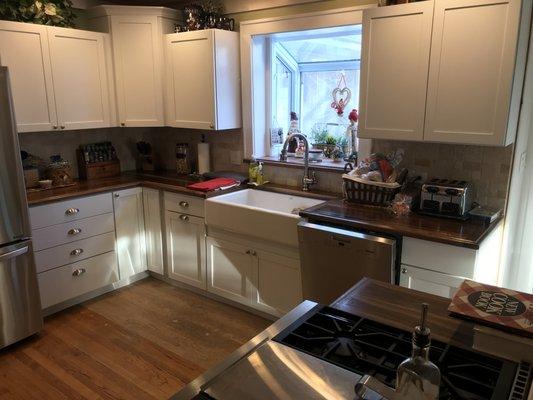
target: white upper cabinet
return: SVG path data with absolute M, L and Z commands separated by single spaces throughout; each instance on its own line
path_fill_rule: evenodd
M 363 20 L 363 47 L 360 86 L 360 104 L 359 137 L 368 138 L 423 140 L 424 118 L 432 23 L 433 1 L 425 1 L 415 3 L 365 10 Z
M 425 139 L 433 141 L 495 145 L 502 145 L 513 140 L 506 140 L 515 68 L 520 16 L 520 0 L 437 0 L 435 5 L 427 103 Z
M 516 131 L 524 75 L 531 14 L 531 0 L 434 0 L 365 10 L 363 21 L 363 45 L 360 92 L 360 138 L 411 140 L 503 146 L 513 142 Z
M 48 33 L 53 81 L 59 129 L 77 129 L 107 127 L 111 125 L 110 80 L 108 73 L 106 51 L 106 44 L 108 47 L 108 35 L 96 32 L 53 27 L 48 27 Z
M 239 36 L 236 32 L 214 29 L 204 30 L 166 35 L 166 83 L 167 91 L 166 102 L 167 124 L 174 127 L 214 130 L 241 128 L 239 45 Z
M 167 8 L 158 7 L 110 6 L 98 6 L 90 10 L 90 23 L 95 29 L 111 33 L 113 52 L 118 112 L 118 121 L 121 126 L 139 127 L 148 126 L 165 126 L 164 110 L 163 76 L 164 72 L 164 34 L 172 32 L 178 19 L 178 11 Z
M 47 28 L 41 25 L 17 23 L 17 22 L 0 21 L 0 65 L 8 67 L 9 71 L 18 131 L 25 132 L 51 130 L 57 125 L 57 121 L 47 36 Z
M 109 36 L 102 33 L 14 22 L 0 21 L 0 62 L 9 68 L 18 132 L 42 131 L 58 129 L 74 129 L 106 127 L 111 125 L 114 118 L 114 110 L 111 102 L 112 94 L 110 89 L 111 75 L 111 64 L 109 44 Z

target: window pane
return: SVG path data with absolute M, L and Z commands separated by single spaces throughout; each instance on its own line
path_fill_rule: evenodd
M 276 59 L 275 68 L 276 68 L 275 75 L 275 87 L 274 112 L 272 124 L 273 127 L 282 127 L 285 134 L 288 130 L 290 122 L 290 116 L 292 100 L 291 95 L 292 74 L 289 68 L 286 67 L 285 64 L 278 59 Z
M 336 111 L 331 107 L 332 99 L 332 92 L 337 86 L 341 75 L 341 71 L 323 71 L 301 72 L 301 114 L 300 127 L 302 132 L 309 135 L 316 124 L 336 124 L 340 122 L 344 124 L 348 124 L 348 115 L 351 109 L 358 108 L 359 98 L 359 70 L 344 70 L 347 87 L 351 90 L 351 97 L 345 109 L 342 120 L 337 115 Z

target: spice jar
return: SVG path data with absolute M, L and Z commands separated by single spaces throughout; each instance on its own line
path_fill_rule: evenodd
M 188 157 L 189 147 L 187 143 L 177 143 L 175 152 L 176 154 L 176 169 L 178 174 L 190 174 L 189 162 Z

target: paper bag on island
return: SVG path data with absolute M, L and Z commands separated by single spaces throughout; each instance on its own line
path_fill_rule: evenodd
M 528 337 L 533 337 L 533 294 L 528 294 L 512 290 L 475 282 L 476 281 L 465 280 L 461 285 L 452 300 L 448 309 L 452 316 L 469 319 L 477 323 L 491 326 L 509 332 Z

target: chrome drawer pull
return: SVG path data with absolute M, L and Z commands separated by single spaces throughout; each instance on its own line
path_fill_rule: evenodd
M 81 275 L 85 273 L 86 271 L 87 270 L 83 268 L 79 268 L 75 270 L 74 270 L 72 274 L 72 275 L 76 277 Z
M 68 234 L 69 235 L 76 235 L 82 232 L 82 230 L 78 228 L 73 228 L 75 229 L 71 229 L 67 232 Z
M 181 201 L 180 203 L 179 201 L 179 205 L 182 207 L 187 208 L 189 205 L 189 203 L 185 201 Z
M 80 249 L 75 249 L 70 252 L 70 253 L 72 256 L 76 256 L 81 254 L 85 251 L 83 249 L 79 248 Z
M 183 221 L 188 221 L 189 219 L 190 218 L 186 215 L 180 215 L 180 216 L 179 218 Z
M 77 208 L 68 208 L 65 212 L 66 215 L 73 215 L 79 213 L 79 209 Z

